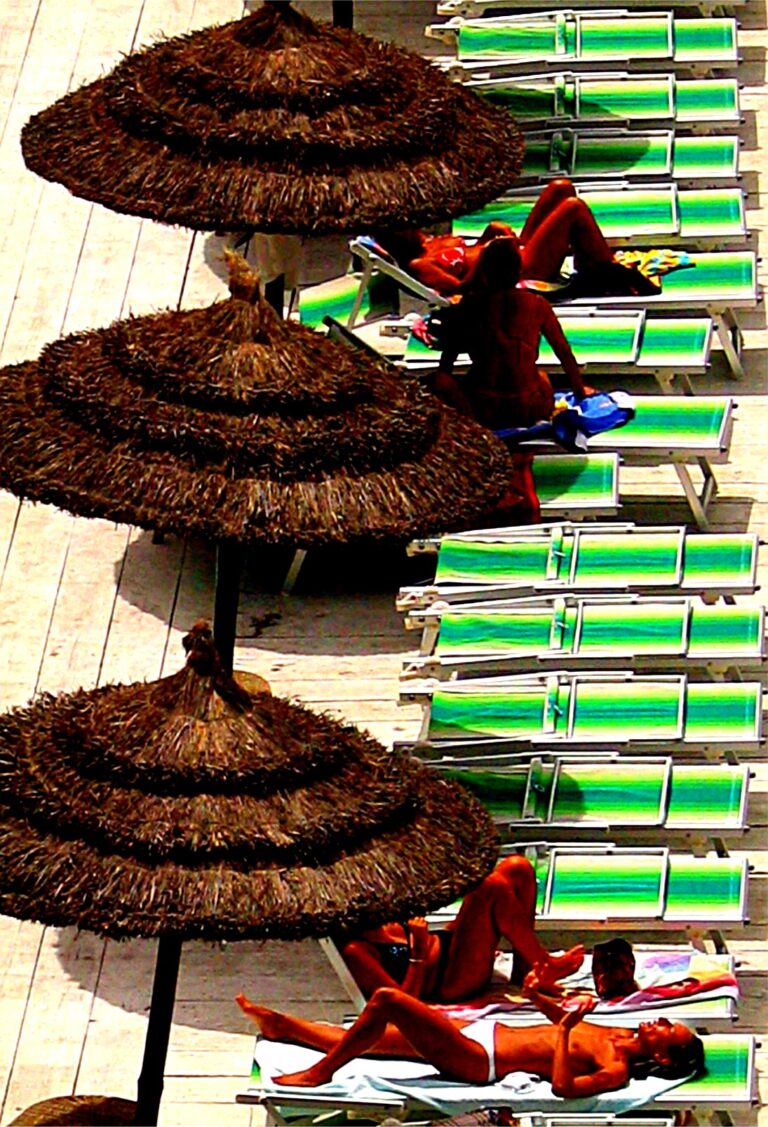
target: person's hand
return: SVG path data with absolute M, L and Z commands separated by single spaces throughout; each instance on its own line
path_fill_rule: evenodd
M 559 1024 L 566 1029 L 571 1029 L 576 1025 L 583 1020 L 585 1016 L 596 1008 L 597 1003 L 597 999 L 592 997 L 583 997 L 571 1008 L 566 1011 L 561 1019 Z
M 429 946 L 429 930 L 427 922 L 424 918 L 418 917 L 408 921 L 408 925 L 410 938 L 410 948 L 409 953 L 410 959 L 415 960 L 424 961 L 427 957 Z

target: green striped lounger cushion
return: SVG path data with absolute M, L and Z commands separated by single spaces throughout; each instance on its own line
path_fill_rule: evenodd
M 459 26 L 457 41 L 457 57 L 462 60 L 484 57 L 502 56 L 508 60 L 534 60 L 550 58 L 566 52 L 557 51 L 560 44 L 564 47 L 565 21 L 557 21 L 544 16 L 534 16 L 527 20 L 507 23 L 491 19 L 464 22 Z M 575 48 L 575 33 L 571 41 L 571 55 Z
M 720 136 L 716 135 L 696 136 L 676 136 L 674 140 L 672 174 L 677 179 L 697 179 L 727 177 L 735 176 L 738 172 L 739 144 L 739 136 Z
M 710 18 L 697 18 L 675 19 L 673 24 L 674 44 L 674 57 L 676 62 L 738 62 L 737 24 L 733 18 Z
M 457 693 L 447 688 L 437 687 L 433 695 L 430 710 L 429 739 L 464 739 L 468 737 L 498 738 L 530 740 L 542 736 L 543 720 L 548 701 L 547 685 L 532 683 L 502 692 L 477 690 Z M 558 697 L 558 707 L 567 708 L 568 685 Z M 562 713 L 555 721 L 560 720 L 561 737 L 565 726 Z
M 678 194 L 678 203 L 680 226 L 679 231 L 681 238 L 697 238 L 705 236 L 742 237 L 747 233 L 744 209 L 744 199 L 741 189 L 733 188 L 680 190 Z
M 685 739 L 691 742 L 723 743 L 754 742 L 760 738 L 762 717 L 762 690 L 759 682 L 720 682 L 716 683 L 688 683 L 685 701 Z
M 669 59 L 672 53 L 673 45 L 672 17 L 668 14 L 656 16 L 623 16 L 616 18 L 582 16 L 580 22 L 581 49 L 578 53 L 579 59 L 594 61 L 616 59 Z
M 439 659 L 453 663 L 491 656 L 512 663 L 528 661 L 530 668 L 545 661 L 569 664 L 569 657 L 584 661 L 655 659 L 687 657 L 693 662 L 736 663 L 744 661 L 760 662 L 765 656 L 765 613 L 763 608 L 680 602 L 600 602 L 555 600 L 551 605 L 443 612 L 435 652 Z
M 745 766 L 736 766 L 729 764 L 717 764 L 697 765 L 675 764 L 672 769 L 671 787 L 665 825 L 670 830 L 716 827 L 724 829 L 741 829 L 745 824 L 749 769 Z
M 671 237 L 743 237 L 746 233 L 742 191 L 738 188 L 683 190 L 678 191 L 673 184 L 661 187 L 584 190 L 578 193 L 590 207 L 603 233 L 609 238 L 626 238 L 632 236 L 664 235 Z M 515 230 L 520 231 L 537 198 L 538 192 L 494 201 L 478 211 L 454 220 L 453 232 L 469 238 L 478 238 L 489 222 L 495 220 L 506 223 Z
M 618 454 L 548 455 L 536 457 L 533 463 L 533 476 L 542 510 L 552 512 L 588 510 L 594 513 L 616 511 L 618 507 L 618 479 L 619 469 Z
M 765 612 L 763 607 L 726 605 L 710 605 L 694 603 L 691 609 L 689 625 L 688 652 L 691 657 L 712 660 L 721 657 L 736 661 L 742 658 L 763 658 L 765 651 Z
M 649 309 L 655 304 L 678 304 L 724 307 L 741 305 L 752 306 L 757 302 L 756 258 L 753 251 L 734 251 L 690 253 L 690 266 L 670 272 L 663 276 L 661 294 L 641 299 L 623 298 L 579 299 L 580 304 L 593 304 L 597 301 L 615 301 L 624 304 L 634 301 L 640 301 Z
M 480 79 L 467 84 L 494 102 L 506 108 L 522 120 L 562 119 L 566 121 L 600 122 L 674 120 L 688 123 L 727 122 L 736 124 L 740 123 L 738 80 L 728 78 L 688 79 L 675 80 L 672 75 L 651 77 L 625 75 L 606 78 L 594 78 L 564 75 L 511 78 Z
M 571 577 L 575 586 L 592 587 L 609 589 L 618 586 L 634 587 L 657 586 L 676 583 L 680 574 L 683 540 L 677 532 L 635 532 L 629 537 L 610 537 L 600 532 L 579 531 L 576 536 L 577 544 L 576 556 L 571 568 Z M 573 539 L 568 538 L 563 546 L 573 548 Z M 562 563 L 572 565 L 570 558 Z M 560 574 L 567 574 L 565 565 Z
M 755 535 L 739 533 L 723 534 L 717 533 L 704 536 L 690 535 L 685 537 L 681 588 L 686 589 L 725 589 L 750 585 L 756 574 L 758 542 Z
M 675 452 L 693 451 L 706 452 L 713 456 L 727 448 L 727 436 L 733 401 L 726 397 L 660 396 L 639 396 L 634 398 L 635 416 L 621 428 L 591 436 L 589 442 L 590 448 L 668 450 Z
M 669 854 L 669 870 L 664 918 L 668 921 L 704 919 L 711 921 L 738 922 L 744 920 L 747 873 L 745 860 L 728 857 L 696 857 L 680 854 Z
M 679 678 L 661 679 L 640 678 L 631 681 L 591 680 L 578 680 L 572 685 L 569 700 L 572 711 L 569 735 L 574 742 L 622 743 L 628 741 L 654 741 L 680 739 L 684 733 L 683 722 L 684 688 Z
M 750 1104 L 753 1098 L 755 1086 L 754 1037 L 747 1035 L 723 1034 L 709 1034 L 703 1038 L 705 1053 L 706 1073 L 700 1078 L 687 1081 L 665 1094 L 662 1101 L 665 1105 L 692 1106 L 705 1105 L 723 1110 L 736 1103 Z
M 713 328 L 711 317 L 659 318 L 645 317 L 636 363 L 639 368 L 671 368 L 679 373 L 687 369 L 704 369 L 709 361 Z
M 642 852 L 560 851 L 555 848 L 535 866 L 539 885 L 539 917 L 544 920 L 556 920 L 651 919 L 661 919 L 663 915 L 667 857 L 664 850 Z
M 299 300 L 300 322 L 310 327 L 325 329 L 322 323 L 324 317 L 329 316 L 345 324 L 353 307 L 359 289 L 361 278 L 360 274 L 347 274 L 315 286 L 311 286 L 301 290 Z M 365 318 L 370 311 L 367 292 L 363 297 L 360 313 L 360 318 Z
M 436 573 L 436 582 L 467 582 L 478 581 L 489 584 L 511 582 L 538 582 L 545 578 L 549 553 L 549 541 L 542 538 L 510 544 L 489 544 L 447 539 L 441 542 Z

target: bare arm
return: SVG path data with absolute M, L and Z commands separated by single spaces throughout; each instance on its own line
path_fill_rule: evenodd
M 545 306 L 542 319 L 542 333 L 552 348 L 561 365 L 575 395 L 580 398 L 584 397 L 587 391 L 583 381 L 580 368 L 556 316 L 547 302 L 543 299 Z

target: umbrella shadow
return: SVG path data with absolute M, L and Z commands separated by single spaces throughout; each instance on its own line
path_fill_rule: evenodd
M 307 1011 L 314 1010 L 318 1017 L 330 1009 L 332 1018 L 344 1011 L 343 990 L 316 942 L 309 940 L 302 942 L 265 942 L 247 941 L 223 944 L 195 941 L 184 943 L 174 1011 L 174 1024 L 214 1032 L 242 1034 L 248 1029 L 233 999 L 240 990 L 267 1005 L 284 1008 L 306 997 Z M 55 953 L 63 972 L 85 991 L 123 1012 L 144 1015 L 148 1014 L 156 954 L 156 943 L 150 940 L 106 941 L 72 927 L 56 930 Z
M 393 608 L 397 587 L 426 580 L 434 569 L 434 557 L 409 559 L 402 547 L 316 549 L 308 553 L 294 595 L 280 593 L 293 553 L 277 548 L 254 548 L 247 556 L 241 586 L 237 634 L 237 645 L 288 653 L 361 655 L 404 652 L 414 644 L 403 631 L 402 618 Z M 181 628 L 187 628 L 198 618 L 212 615 L 215 572 L 215 546 L 195 538 L 185 542 L 169 535 L 157 544 L 150 532 L 138 532 L 113 567 L 119 598 L 166 623 L 171 619 Z

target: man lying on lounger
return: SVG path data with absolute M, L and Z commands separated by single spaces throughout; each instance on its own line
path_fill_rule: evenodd
M 518 237 L 507 224 L 495 221 L 489 224 L 476 243 L 467 243 L 461 236 L 445 235 L 430 236 L 416 229 L 377 233 L 375 239 L 407 273 L 447 297 L 471 292 L 475 275 L 485 247 L 498 237 L 512 237 L 518 243 L 521 255 L 521 279 L 552 283 L 558 279 L 565 260 L 571 254 L 583 290 L 594 294 L 645 295 L 658 293 L 658 288 L 634 267 L 625 267 L 617 262 L 588 205 L 577 194 L 574 186 L 567 178 L 550 181 L 539 196 Z
M 587 1097 L 622 1088 L 632 1078 L 656 1074 L 670 1079 L 685 1078 L 704 1071 L 703 1042 L 686 1026 L 663 1019 L 641 1024 L 636 1030 L 593 1025 L 583 1020 L 595 1004 L 594 1000 L 582 1000 L 569 1010 L 541 992 L 535 970 L 526 979 L 525 992 L 552 1024 L 516 1029 L 492 1021 L 472 1022 L 453 1020 L 398 988 L 378 988 L 349 1030 L 281 1014 L 250 1002 L 243 994 L 237 996 L 238 1004 L 266 1038 L 320 1050 L 326 1055 L 309 1069 L 276 1077 L 277 1084 L 314 1087 L 330 1082 L 335 1072 L 349 1061 L 361 1056 L 426 1060 L 444 1076 L 472 1085 L 486 1085 L 519 1070 L 551 1081 L 554 1095 L 565 1098 Z

